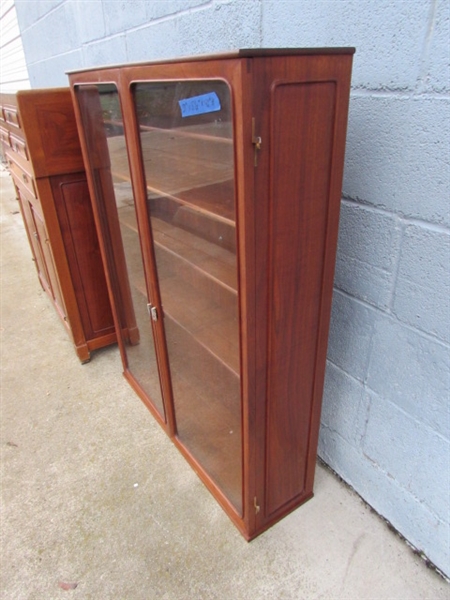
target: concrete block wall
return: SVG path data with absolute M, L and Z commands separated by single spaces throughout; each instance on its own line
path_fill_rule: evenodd
M 357 46 L 354 65 L 337 266 L 319 452 L 322 458 L 438 567 L 450 576 L 449 529 L 450 456 L 449 425 L 450 220 L 449 209 L 450 8 L 447 0 L 320 0 L 127 0 L 37 0 L 33 2 L 15 0 L 32 87 L 67 85 L 66 70 L 90 66 L 144 60 L 254 46 Z

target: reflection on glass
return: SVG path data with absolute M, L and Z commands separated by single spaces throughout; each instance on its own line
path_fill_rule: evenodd
M 162 400 L 154 345 L 147 307 L 147 291 L 139 238 L 124 135 L 122 116 L 117 89 L 112 83 L 98 85 L 78 86 L 76 90 L 86 136 L 91 171 L 96 189 L 95 200 L 103 228 L 102 235 L 106 242 L 108 267 L 111 284 L 114 289 L 115 305 L 121 325 L 121 337 L 129 372 L 153 403 L 163 418 L 165 413 Z
M 242 513 L 241 419 L 236 245 L 233 148 L 231 118 L 231 98 L 228 86 L 220 81 L 138 83 L 133 88 L 148 195 L 148 204 L 154 243 L 171 374 L 178 438 L 218 485 L 238 511 Z

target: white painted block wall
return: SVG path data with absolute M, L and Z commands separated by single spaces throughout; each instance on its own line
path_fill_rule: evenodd
M 68 85 L 65 71 L 84 67 L 257 46 L 356 46 L 334 299 L 319 452 L 322 458 L 438 567 L 450 576 L 449 528 L 450 458 L 449 426 L 450 222 L 449 209 L 450 71 L 450 6 L 447 0 L 146 0 L 92 0 L 88 2 L 69 0 L 15 0 L 32 87 Z

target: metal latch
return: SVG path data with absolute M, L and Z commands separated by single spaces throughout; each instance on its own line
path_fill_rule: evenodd
M 154 322 L 156 322 L 158 319 L 158 313 L 157 308 L 150 303 L 146 305 L 148 306 L 147 307 L 149 315 Z
M 256 168 L 257 164 L 257 152 L 261 150 L 262 140 L 261 136 L 256 136 L 255 133 L 255 118 L 252 118 L 252 143 L 254 146 L 254 165 Z
M 254 500 L 255 515 L 256 514 L 258 514 L 260 510 L 260 507 L 257 501 L 257 497 L 255 495 Z

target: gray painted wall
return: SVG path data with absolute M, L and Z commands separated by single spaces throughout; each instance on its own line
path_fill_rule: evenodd
M 319 455 L 437 566 L 449 575 L 449 341 L 450 286 L 449 149 L 449 70 L 450 9 L 447 0 L 314 0 L 189 0 L 123 1 L 15 1 L 33 88 L 67 84 L 66 70 L 103 64 L 145 60 L 255 46 L 356 46 L 337 266 Z

